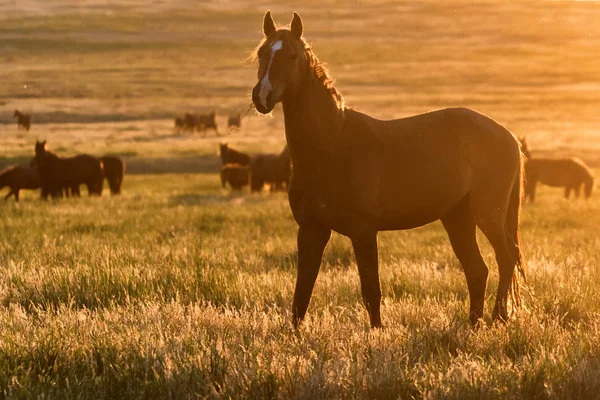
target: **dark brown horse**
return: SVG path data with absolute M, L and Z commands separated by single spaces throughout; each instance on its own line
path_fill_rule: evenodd
M 80 192 L 78 188 L 80 184 L 86 184 L 90 195 L 101 195 L 103 186 L 104 175 L 101 161 L 94 157 L 86 154 L 78 155 L 74 157 L 66 158 L 61 158 L 51 152 L 46 150 L 46 141 L 40 142 L 36 141 L 35 150 L 35 156 L 31 164 L 37 166 L 41 181 L 42 195 L 42 199 L 47 199 L 48 195 L 52 195 L 52 197 L 60 197 L 63 188 L 77 188 L 77 194 Z
M 19 193 L 21 189 L 38 189 L 41 185 L 40 178 L 37 170 L 34 168 L 24 166 L 14 165 L 7 168 L 0 172 L 0 190 L 6 186 L 10 188 L 9 192 L 5 197 L 5 201 L 12 195 L 14 195 L 16 201 L 19 202 Z
M 13 117 L 17 118 L 17 122 L 18 130 L 24 129 L 27 131 L 29 131 L 31 124 L 31 119 L 30 115 L 22 113 L 18 110 L 15 109 L 13 116 Z
M 120 158 L 115 156 L 107 156 L 101 157 L 101 160 L 103 167 L 104 176 L 107 181 L 112 195 L 119 195 L 121 192 L 121 187 L 125 173 L 126 169 L 126 165 L 124 161 Z
M 185 118 L 177 117 L 174 120 L 174 132 L 178 134 L 179 134 L 187 130 L 187 127 Z
M 213 129 L 218 136 L 219 133 L 216 120 L 216 111 L 212 111 L 211 113 L 204 115 L 200 115 L 198 121 L 198 131 L 203 131 L 204 133 L 209 129 Z
M 222 165 L 231 164 L 238 164 L 242 166 L 249 165 L 251 161 L 251 157 L 249 155 L 229 147 L 227 143 L 219 143 L 219 153 L 222 161 Z
M 525 278 L 519 236 L 523 164 L 518 141 L 509 131 L 490 118 L 466 108 L 449 108 L 397 120 L 382 121 L 346 107 L 326 69 L 303 38 L 303 22 L 295 13 L 289 29 L 277 29 L 268 11 L 263 20 L 264 39 L 258 47 L 258 81 L 252 95 L 254 105 L 261 114 L 270 113 L 279 101 L 283 106 L 286 137 L 293 163 L 289 200 L 294 217 L 298 224 L 298 272 L 292 308 L 294 322 L 298 323 L 304 318 L 319 269 L 323 252 L 333 230 L 351 238 L 357 262 L 362 292 L 372 327 L 381 327 L 380 309 L 381 291 L 379 281 L 377 231 L 412 229 L 440 219 L 448 234 L 454 251 L 464 268 L 470 297 L 470 321 L 475 325 L 483 315 L 488 269 L 481 255 L 476 239 L 476 226 L 481 229 L 494 248 L 499 269 L 499 282 L 493 314 L 494 319 L 507 320 L 509 296 L 517 306 L 520 302 L 518 272 Z
M 241 115 L 239 114 L 231 116 L 228 117 L 228 128 L 238 128 L 238 130 L 241 126 Z
M 242 166 L 238 164 L 227 164 L 222 166 L 220 173 L 222 187 L 225 188 L 227 183 L 235 190 L 240 190 L 249 183 L 249 166 Z
M 595 179 L 593 171 L 581 160 L 575 157 L 558 159 L 538 158 L 532 158 L 525 138 L 521 138 L 523 152 L 526 156 L 525 169 L 525 199 L 529 198 L 530 203 L 535 201 L 536 188 L 538 183 L 553 187 L 564 187 L 564 196 L 567 200 L 573 191 L 575 199 L 580 197 L 580 190 L 583 185 L 585 198 L 588 199 L 592 194 L 595 184 Z
M 251 192 L 260 192 L 265 184 L 271 184 L 271 190 L 283 190 L 289 187 L 289 182 L 292 171 L 290 154 L 287 145 L 280 154 L 260 154 L 255 156 L 250 164 L 251 188 Z

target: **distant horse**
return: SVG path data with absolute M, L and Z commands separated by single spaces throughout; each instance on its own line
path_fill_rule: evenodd
M 287 145 L 280 154 L 260 154 L 255 156 L 250 164 L 251 188 L 251 192 L 259 192 L 266 183 L 271 185 L 271 190 L 283 190 L 288 188 L 292 171 L 290 153 Z
M 177 117 L 176 117 L 174 121 L 174 129 L 175 133 L 179 134 L 186 130 L 186 122 L 185 118 Z
M 228 128 L 238 128 L 238 130 L 241 126 L 241 115 L 239 114 L 236 115 L 228 117 Z
M 536 158 L 532 158 L 525 138 L 521 138 L 522 149 L 527 158 L 525 164 L 525 199 L 529 198 L 530 202 L 535 202 L 535 196 L 537 183 L 541 183 L 553 187 L 564 187 L 564 194 L 565 200 L 569 198 L 572 190 L 575 198 L 579 198 L 581 186 L 584 187 L 585 198 L 588 199 L 592 194 L 595 184 L 595 179 L 593 171 L 581 160 L 575 157 L 558 159 Z
M 36 189 L 40 188 L 41 184 L 39 175 L 36 169 L 29 167 L 14 165 L 7 168 L 0 172 L 0 190 L 6 186 L 10 188 L 9 192 L 5 197 L 5 201 L 12 195 L 14 195 L 16 201 L 19 202 L 19 193 L 21 189 Z
M 238 164 L 242 166 L 249 165 L 251 161 L 251 157 L 245 153 L 241 152 L 229 147 L 227 143 L 219 143 L 220 148 L 219 153 L 222 161 L 222 165 L 231 164 Z
M 121 187 L 125 172 L 126 168 L 125 162 L 121 158 L 114 156 L 107 156 L 109 155 L 100 158 L 103 166 L 104 175 L 107 181 L 112 195 L 119 195 L 121 192 Z
M 68 158 L 61 158 L 49 151 L 45 149 L 46 141 L 40 142 L 36 141 L 35 150 L 35 156 L 31 164 L 37 166 L 41 181 L 42 195 L 42 199 L 47 199 L 48 195 L 52 195 L 52 197 L 58 197 L 63 188 L 68 187 L 70 188 L 77 187 L 77 193 L 79 192 L 78 187 L 81 184 L 86 184 L 90 195 L 101 195 L 103 186 L 104 175 L 101 161 L 92 156 L 84 154 Z
M 222 187 L 225 188 L 227 183 L 235 190 L 240 190 L 249 183 L 249 166 L 242 166 L 238 164 L 227 164 L 221 167 L 220 175 L 221 179 Z
M 296 325 L 304 318 L 318 273 L 323 252 L 333 230 L 351 238 L 357 262 L 362 292 L 372 327 L 381 327 L 380 309 L 381 293 L 378 268 L 377 232 L 415 228 L 441 219 L 454 251 L 464 268 L 470 297 L 470 322 L 476 325 L 483 316 L 488 269 L 480 253 L 476 238 L 476 227 L 480 228 L 494 249 L 499 269 L 499 282 L 493 314 L 494 319 L 507 320 L 509 296 L 516 306 L 520 304 L 518 272 L 525 279 L 519 234 L 523 161 L 518 141 L 510 132 L 492 119 L 467 108 L 449 108 L 397 120 L 382 121 L 346 107 L 325 66 L 318 59 L 302 36 L 303 26 L 301 18 L 295 12 L 290 29 L 277 29 L 268 11 L 263 20 L 264 39 L 258 46 L 258 82 L 252 92 L 253 103 L 259 113 L 270 114 L 277 102 L 282 102 L 286 137 L 293 164 L 293 170 L 289 191 L 289 203 L 298 226 L 298 273 L 292 307 L 293 320 Z
M 213 111 L 211 113 L 204 115 L 200 115 L 198 121 L 198 131 L 202 131 L 204 132 L 209 129 L 214 129 L 215 133 L 218 135 L 219 133 L 216 121 L 216 113 L 217 112 Z
M 18 110 L 15 109 L 13 116 L 13 117 L 17 118 L 17 122 L 18 130 L 24 129 L 27 131 L 29 131 L 31 124 L 31 119 L 30 115 L 22 113 Z
M 195 131 L 199 130 L 199 116 L 191 113 L 185 113 L 184 116 L 183 131 L 192 133 Z

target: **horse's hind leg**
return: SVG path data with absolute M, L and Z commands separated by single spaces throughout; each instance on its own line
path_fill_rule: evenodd
M 527 197 L 529 197 L 530 202 L 533 203 L 535 202 L 536 188 L 537 184 L 537 180 L 535 179 L 531 179 L 531 180 L 527 182 L 526 188 L 525 192 Z
M 508 231 L 506 223 L 506 209 L 500 208 L 486 217 L 477 219 L 477 223 L 480 228 L 489 241 L 494 250 L 499 270 L 499 282 L 497 292 L 495 306 L 492 315 L 493 320 L 498 319 L 505 321 L 508 319 L 508 311 L 507 306 L 508 298 L 508 294 L 512 281 L 516 265 L 519 258 L 519 249 Z
M 575 187 L 574 185 L 574 190 L 575 198 L 578 199 L 580 198 L 581 185 L 576 185 Z
M 298 252 L 298 267 L 296 284 L 292 306 L 293 322 L 295 326 L 304 319 L 320 267 L 322 257 L 325 247 L 329 240 L 331 234 L 330 230 L 315 224 L 300 225 L 297 238 Z
M 465 197 L 459 204 L 446 215 L 441 220 L 448 234 L 454 252 L 463 267 L 468 286 L 470 301 L 470 312 L 469 319 L 472 325 L 476 325 L 483 316 L 485 295 L 488 275 L 488 269 L 481 255 L 476 239 L 476 226 L 474 218 L 469 208 L 468 197 Z
M 572 189 L 570 186 L 566 186 L 564 190 L 564 196 L 566 200 L 568 200 L 570 195 L 570 193 Z
M 382 327 L 380 314 L 381 292 L 378 269 L 377 235 L 374 231 L 373 233 L 367 233 L 359 237 L 353 237 L 351 238 L 354 251 L 359 272 L 362 296 L 370 318 L 370 324 L 372 328 L 378 328 Z

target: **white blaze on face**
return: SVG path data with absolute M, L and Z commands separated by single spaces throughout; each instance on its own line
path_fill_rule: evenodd
M 267 70 L 261 82 L 259 97 L 261 104 L 265 107 L 267 107 L 267 95 L 271 92 L 272 88 L 269 78 L 269 74 L 275 53 L 280 50 L 281 50 L 282 46 L 282 41 L 280 40 L 275 42 L 272 46 L 271 50 L 271 54 Z

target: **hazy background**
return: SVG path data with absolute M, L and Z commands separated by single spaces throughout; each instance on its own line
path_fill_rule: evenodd
M 278 24 L 288 24 L 294 9 L 304 18 L 305 35 L 321 59 L 327 62 L 348 105 L 383 119 L 396 118 L 447 106 L 470 106 L 492 117 L 519 136 L 528 136 L 534 155 L 577 155 L 595 167 L 600 164 L 600 51 L 600 5 L 591 1 L 381 1 L 359 2 L 309 1 L 299 2 L 193 1 L 18 1 L 0 2 L 0 166 L 30 157 L 35 139 L 47 139 L 50 146 L 61 154 L 87 152 L 98 155 L 108 153 L 123 155 L 131 164 L 130 172 L 217 171 L 216 139 L 172 135 L 173 117 L 184 113 L 217 110 L 222 134 L 226 134 L 226 115 L 245 112 L 250 102 L 249 92 L 256 82 L 256 65 L 244 61 L 262 36 L 261 23 L 265 10 L 271 9 Z M 227 140 L 248 151 L 277 151 L 284 144 L 283 120 L 279 106 L 272 119 L 256 116 L 243 120 L 243 130 Z M 18 133 L 12 114 L 15 108 L 33 114 L 33 127 L 28 134 Z

